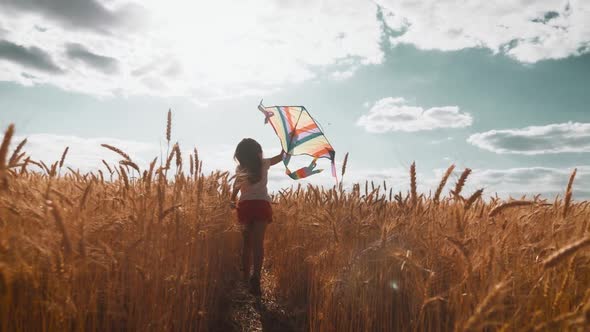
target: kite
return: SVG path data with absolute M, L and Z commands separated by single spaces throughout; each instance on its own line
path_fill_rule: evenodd
M 318 124 L 311 116 L 304 106 L 271 106 L 267 107 L 263 106 L 261 101 L 258 108 L 265 116 L 265 124 L 270 123 L 281 142 L 282 148 L 286 153 L 283 154 L 283 162 L 286 168 L 286 174 L 295 180 L 304 178 L 322 171 L 322 169 L 316 169 L 316 161 L 320 158 L 328 158 L 331 162 L 332 174 L 336 179 L 335 158 L 335 151 L 325 136 Z M 295 171 L 290 171 L 288 166 L 291 156 L 308 155 L 314 158 L 309 166 L 301 168 Z

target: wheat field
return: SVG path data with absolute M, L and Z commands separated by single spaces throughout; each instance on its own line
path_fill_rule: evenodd
M 574 200 L 575 170 L 561 196 L 549 201 L 538 196 L 516 200 L 484 197 L 482 190 L 469 193 L 463 191 L 471 171 L 467 168 L 456 183 L 448 182 L 455 166 L 449 168 L 431 195 L 418 193 L 415 163 L 408 172 L 409 192 L 396 192 L 385 183 L 356 183 L 352 189 L 302 186 L 282 190 L 273 195 L 274 221 L 267 231 L 265 272 L 272 276 L 272 285 L 263 283 L 264 289 L 283 301 L 300 331 L 588 331 L 590 316 L 590 202 Z M 231 290 L 239 276 L 240 234 L 228 202 L 233 174 L 217 171 L 205 175 L 197 152 L 183 156 L 178 145 L 171 146 L 167 159 L 154 161 L 143 170 L 126 153 L 113 146 L 103 145 L 122 160 L 117 164 L 103 163 L 97 172 L 84 174 L 64 166 L 67 150 L 53 162 L 39 161 L 26 154 L 26 142 L 12 142 L 14 126 L 7 128 L 0 150 L 0 331 L 235 331 L 227 313 L 232 301 Z M 170 146 L 171 124 L 169 119 L 165 136 Z

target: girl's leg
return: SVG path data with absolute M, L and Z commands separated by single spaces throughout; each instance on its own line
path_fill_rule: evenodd
M 252 235 L 253 263 L 254 267 L 253 276 L 254 277 L 259 280 L 263 263 L 264 255 L 264 242 L 265 232 L 267 224 L 266 222 L 253 222 Z
M 250 277 L 250 269 L 251 265 L 253 236 L 252 228 L 253 224 L 242 224 L 241 228 L 243 240 L 242 245 L 242 269 L 244 276 L 244 280 L 248 280 Z

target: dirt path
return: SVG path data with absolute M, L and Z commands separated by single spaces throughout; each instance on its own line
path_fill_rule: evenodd
M 252 332 L 256 331 L 271 332 L 284 332 L 299 331 L 302 329 L 296 327 L 294 317 L 285 306 L 278 301 L 272 286 L 272 275 L 266 271 L 263 271 L 262 284 L 263 295 L 260 297 L 256 297 L 249 293 L 246 283 L 240 281 L 236 282 L 230 294 L 232 301 L 228 318 L 234 331 L 239 332 Z

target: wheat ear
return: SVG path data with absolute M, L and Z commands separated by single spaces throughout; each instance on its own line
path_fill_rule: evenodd
M 101 144 L 101 146 L 110 150 L 118 154 L 124 158 L 125 160 L 132 161 L 129 155 L 123 151 L 118 148 L 115 147 L 108 144 Z
M 69 150 L 69 147 L 66 147 L 65 150 L 64 150 L 59 163 L 59 168 L 61 169 L 63 167 L 65 160 L 66 157 Z
M 417 193 L 416 174 L 416 169 L 415 162 L 413 162 L 410 168 L 410 176 L 411 184 L 410 182 L 411 188 L 411 201 L 413 206 L 416 206 L 417 202 Z
M 536 204 L 534 203 L 536 202 L 532 201 L 515 200 L 513 201 L 507 202 L 499 205 L 493 208 L 489 213 L 488 217 L 493 217 L 502 211 L 509 208 L 513 207 L 526 206 Z
M 141 172 L 137 164 L 131 161 L 127 160 L 123 160 L 119 162 L 122 165 L 130 167 L 134 169 L 139 173 L 137 174 L 141 173 Z
M 471 169 L 467 168 L 466 168 L 461 175 L 455 186 L 455 189 L 453 190 L 453 194 L 455 197 L 459 197 L 462 190 L 465 184 L 468 177 L 472 171 Z
M 587 236 L 579 240 L 571 243 L 563 247 L 545 259 L 542 263 L 545 269 L 555 266 L 565 259 L 573 254 L 578 250 L 586 246 L 590 245 L 590 236 Z
M 455 168 L 455 164 L 452 164 L 445 172 L 436 190 L 433 200 L 435 204 L 439 204 L 440 196 L 450 176 Z
M 348 151 L 345 155 L 342 166 L 341 175 L 341 177 L 343 177 L 345 173 L 348 159 L 349 154 Z
M 10 159 L 9 160 L 8 165 L 9 167 L 12 166 L 17 163 L 17 162 L 19 158 L 18 157 L 22 149 L 27 142 L 27 138 L 25 138 L 25 139 L 21 141 L 13 152 L 13 153 Z
M 566 190 L 564 201 L 563 215 L 564 219 L 567 215 L 571 201 L 573 184 L 577 171 L 577 169 L 574 169 L 569 179 L 568 184 Z
M 167 115 L 166 135 L 166 139 L 169 145 L 171 138 L 172 116 L 171 109 L 169 109 Z
M 8 187 L 7 166 L 6 161 L 8 150 L 12 137 L 14 134 L 14 125 L 10 124 L 6 131 L 1 145 L 0 146 L 0 187 L 5 189 Z
M 484 190 L 483 188 L 474 192 L 466 201 L 464 209 L 467 210 L 469 209 L 474 202 L 482 196 Z

